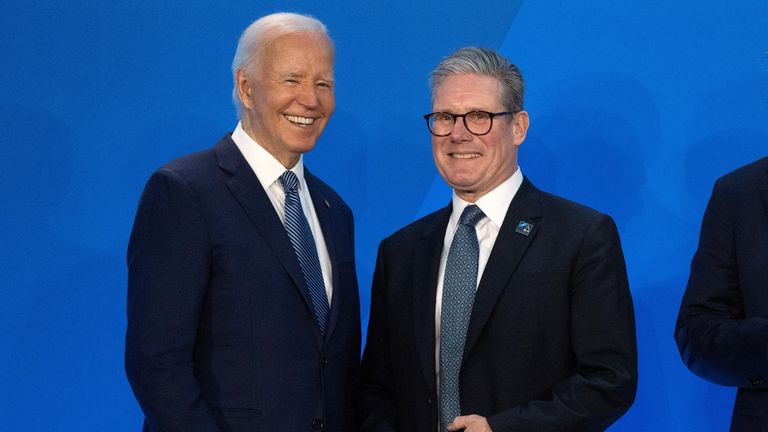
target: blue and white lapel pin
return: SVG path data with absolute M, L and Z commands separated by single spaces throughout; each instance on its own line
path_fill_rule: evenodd
M 516 233 L 521 234 L 527 236 L 529 236 L 533 228 L 533 224 L 521 220 L 518 224 L 515 230 Z

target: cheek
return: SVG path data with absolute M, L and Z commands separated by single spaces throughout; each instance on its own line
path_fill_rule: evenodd
M 428 131 L 426 132 L 430 135 L 432 151 L 434 155 L 442 154 L 444 149 L 446 149 L 450 144 L 450 138 L 446 137 L 437 137 L 433 135 Z
M 440 145 L 436 143 L 433 138 L 432 151 L 433 159 L 439 170 L 441 168 L 447 158 L 447 155 L 440 151 Z
M 324 93 L 318 93 L 318 97 L 324 109 L 329 116 L 334 111 L 335 107 L 335 94 L 328 92 Z
M 446 160 L 446 156 L 445 156 L 438 152 L 434 151 L 433 152 L 433 159 L 435 166 L 437 170 L 441 175 L 446 175 L 445 168 L 447 165 Z

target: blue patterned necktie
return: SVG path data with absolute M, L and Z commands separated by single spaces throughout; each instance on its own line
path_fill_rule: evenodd
M 285 192 L 285 227 L 299 262 L 313 307 L 315 316 L 321 334 L 325 336 L 329 311 L 329 307 L 321 269 L 317 253 L 316 245 L 306 218 L 303 211 L 298 192 L 298 177 L 291 171 L 285 171 L 279 178 Z
M 475 295 L 477 283 L 479 247 L 475 226 L 485 215 L 477 205 L 468 205 L 463 211 L 448 253 L 445 269 L 441 317 L 440 348 L 440 430 L 444 431 L 454 418 L 460 415 L 459 377 L 467 331 Z

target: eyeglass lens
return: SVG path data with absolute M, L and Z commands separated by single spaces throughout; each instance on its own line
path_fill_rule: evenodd
M 431 132 L 436 135 L 443 136 L 449 135 L 453 128 L 457 117 L 462 117 L 464 124 L 468 131 L 476 135 L 482 135 L 489 132 L 492 124 L 492 116 L 488 113 L 480 111 L 473 111 L 462 115 L 458 115 L 447 113 L 434 113 L 429 119 L 429 124 Z

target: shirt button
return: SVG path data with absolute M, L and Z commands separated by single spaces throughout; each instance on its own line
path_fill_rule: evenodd
M 753 377 L 748 380 L 748 385 L 752 388 L 762 388 L 764 384 L 763 378 L 759 377 Z
M 321 364 L 323 367 L 327 366 L 329 362 L 328 361 L 326 357 L 322 357 L 321 360 Z
M 322 430 L 324 426 L 324 424 L 322 420 L 317 418 L 312 420 L 312 428 L 315 430 Z

